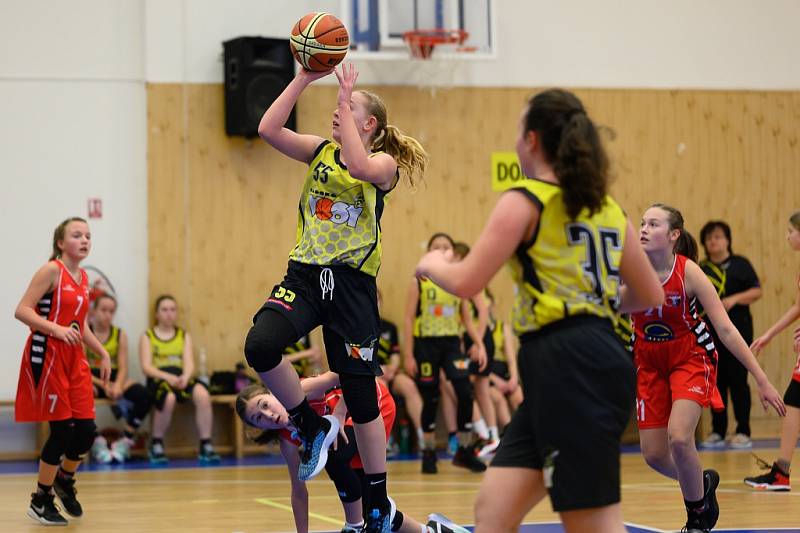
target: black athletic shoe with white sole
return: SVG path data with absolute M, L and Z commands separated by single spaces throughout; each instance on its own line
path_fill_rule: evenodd
M 83 513 L 81 504 L 77 500 L 77 492 L 75 488 L 75 479 L 65 479 L 57 475 L 54 481 L 53 488 L 67 514 L 75 518 L 81 517 Z
M 46 526 L 65 526 L 69 523 L 60 513 L 54 501 L 55 494 L 44 494 L 36 492 L 31 495 L 31 502 L 27 512 L 28 516 Z

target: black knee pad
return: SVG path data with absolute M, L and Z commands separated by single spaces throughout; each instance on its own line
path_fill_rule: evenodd
M 123 397 L 131 403 L 131 407 L 126 414 L 126 420 L 130 426 L 136 429 L 140 426 L 142 421 L 149 411 L 151 407 L 151 398 L 146 388 L 141 384 L 135 383 L 124 392 Z
M 244 346 L 245 355 L 249 365 L 257 372 L 266 372 L 276 367 L 280 364 L 284 350 L 299 337 L 299 336 L 291 322 L 278 312 L 271 309 L 265 309 L 256 316 L 254 324 L 249 331 Z
M 354 423 L 362 424 L 370 422 L 380 416 L 380 412 L 378 404 L 377 390 L 374 376 L 366 375 L 340 374 L 340 382 L 347 408 Z
M 429 433 L 435 431 L 435 423 L 438 410 L 440 395 L 441 394 L 438 385 L 430 384 L 419 384 L 418 387 L 423 402 L 423 406 L 421 414 L 421 421 L 422 431 Z
M 97 429 L 94 420 L 90 419 L 73 419 L 74 425 L 74 432 L 71 441 L 68 443 L 64 454 L 67 459 L 74 461 L 82 460 L 84 456 L 90 449 L 97 433 Z
M 473 405 L 473 387 L 468 378 L 465 378 L 452 381 L 453 386 L 457 397 L 457 425 L 460 432 L 470 431 L 472 427 Z
M 74 433 L 74 421 L 70 418 L 69 420 L 53 421 L 49 422 L 50 430 L 50 434 L 41 451 L 40 459 L 45 463 L 51 465 L 59 465 L 61 461 L 61 457 L 66 451 L 68 444 L 72 441 Z
M 329 477 L 336 487 L 340 500 L 344 503 L 351 503 L 359 500 L 362 496 L 362 487 L 358 476 L 350 467 L 350 460 L 343 457 L 337 457 L 335 453 L 331 453 L 326 464 L 325 469 Z

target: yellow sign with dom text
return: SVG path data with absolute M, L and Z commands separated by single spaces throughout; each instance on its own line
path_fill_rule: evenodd
M 516 152 L 493 152 L 491 155 L 492 189 L 495 191 L 504 191 L 519 184 L 527 178 L 522 172 Z

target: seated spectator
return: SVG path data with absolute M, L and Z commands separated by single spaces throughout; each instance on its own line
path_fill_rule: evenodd
M 145 387 L 141 384 L 128 379 L 128 340 L 126 332 L 113 324 L 117 306 L 117 299 L 107 294 L 100 294 L 94 301 L 89 317 L 89 326 L 108 353 L 111 360 L 111 379 L 105 386 L 101 378 L 101 355 L 94 353 L 87 345 L 86 353 L 91 370 L 95 398 L 108 398 L 115 402 L 111 409 L 116 419 L 123 421 L 123 437 L 113 442 L 110 450 L 105 436 L 97 436 L 92 447 L 92 455 L 98 462 L 106 464 L 115 461 L 122 463 L 129 458 L 129 451 L 133 443 L 134 435 L 150 409 L 150 397 Z
M 219 462 L 219 457 L 215 452 L 211 443 L 212 427 L 212 406 L 207 386 L 193 377 L 194 365 L 191 335 L 176 325 L 177 313 L 177 302 L 172 296 L 163 295 L 157 298 L 155 305 L 155 326 L 147 330 L 142 336 L 140 342 L 140 357 L 142 368 L 147 378 L 147 384 L 155 409 L 153 416 L 153 433 L 148 452 L 151 463 L 162 464 L 168 462 L 163 443 L 164 435 L 169 427 L 175 405 L 192 399 L 196 410 L 195 422 L 200 439 L 198 459 L 202 463 L 212 463 Z

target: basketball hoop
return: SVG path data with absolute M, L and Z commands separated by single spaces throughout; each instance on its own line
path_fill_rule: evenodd
M 430 58 L 435 48 L 441 45 L 455 45 L 456 52 L 474 52 L 477 48 L 462 45 L 469 38 L 469 33 L 460 29 L 427 29 L 405 32 L 403 35 L 403 40 L 408 45 L 412 58 L 426 60 Z

